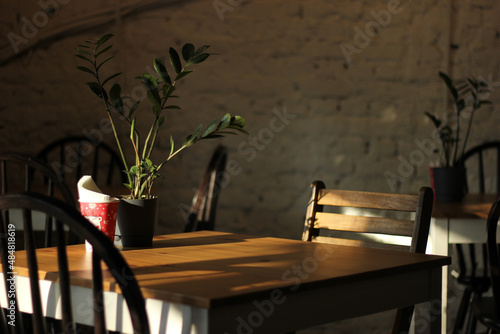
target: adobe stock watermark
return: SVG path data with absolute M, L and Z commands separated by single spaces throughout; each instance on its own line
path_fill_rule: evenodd
M 295 291 L 299 288 L 303 281 L 308 279 L 311 273 L 315 272 L 319 268 L 319 263 L 328 259 L 333 251 L 330 247 L 326 247 L 318 243 L 312 256 L 305 257 L 300 264 L 294 265 L 283 272 L 281 279 L 283 282 L 291 284 L 287 289 L 277 288 L 270 291 L 268 298 L 261 300 L 254 300 L 252 303 L 254 309 L 247 314 L 238 316 L 235 320 L 235 329 L 234 333 L 239 334 L 253 334 L 257 328 L 261 327 L 267 319 L 273 315 L 277 307 L 283 304 L 287 301 L 286 290 Z M 231 334 L 227 332 L 223 334 Z
M 297 116 L 288 112 L 286 106 L 285 106 L 280 110 L 277 108 L 272 109 L 273 115 L 269 121 L 269 126 L 260 129 L 255 136 L 249 135 L 246 140 L 242 141 L 238 146 L 238 153 L 241 155 L 245 155 L 248 162 L 252 162 L 257 157 L 258 153 L 264 150 L 275 138 L 275 134 L 281 132 L 290 124 L 290 120 L 294 119 Z M 229 186 L 232 177 L 239 175 L 244 170 L 238 161 L 232 159 L 227 162 L 226 169 L 217 173 L 215 177 L 216 188 L 220 189 L 213 193 L 212 198 L 219 196 L 221 190 Z M 180 203 L 178 207 L 186 223 L 190 216 L 191 206 L 185 203 Z M 197 195 L 198 189 L 194 188 L 193 191 Z
M 392 192 L 396 192 L 398 184 L 405 182 L 409 177 L 414 176 L 418 167 L 425 163 L 430 163 L 429 159 L 440 147 L 441 141 L 439 129 L 434 128 L 429 137 L 422 139 L 415 138 L 414 143 L 416 148 L 410 152 L 407 157 L 400 154 L 398 158 L 399 163 L 397 169 L 397 173 L 390 171 L 385 171 L 384 176 L 389 187 Z M 472 115 L 472 110 L 473 96 L 465 98 L 465 103 L 466 107 L 460 112 L 460 123 L 465 125 Z M 456 112 L 453 110 L 447 110 L 444 115 L 443 120 L 443 124 L 452 124 L 451 128 L 455 133 L 457 125 Z M 486 82 L 490 91 L 481 97 L 486 98 L 495 90 L 495 87 L 500 87 L 500 82 L 494 82 L 491 73 L 486 80 L 479 75 L 478 80 Z
M 247 139 L 238 145 L 238 153 L 242 155 L 247 155 L 246 161 L 252 162 L 256 157 L 258 152 L 262 151 L 274 140 L 275 134 L 283 131 L 289 124 L 291 119 L 295 119 L 296 115 L 288 113 L 285 105 L 281 111 L 277 108 L 272 109 L 274 115 L 269 122 L 269 127 L 260 128 L 256 136 L 249 135 Z
M 353 45 L 342 41 L 339 46 L 348 64 L 352 62 L 351 56 L 354 54 L 358 54 L 371 43 L 372 39 L 373 38 L 378 35 L 379 31 L 389 25 L 392 19 L 392 15 L 400 14 L 404 9 L 400 6 L 400 0 L 389 0 L 387 3 L 387 9 L 383 9 L 377 12 L 373 10 L 369 11 L 374 20 L 367 22 L 364 27 L 364 31 L 357 26 L 353 28 L 355 33 L 353 40 Z
M 111 121 L 108 117 L 104 117 L 99 120 L 98 127 L 89 130 L 85 129 L 81 133 L 89 142 L 83 141 L 79 143 L 80 151 L 75 150 L 73 147 L 67 146 L 65 148 L 65 159 L 63 163 L 54 160 L 50 165 L 61 181 L 63 178 L 62 174 L 70 173 L 83 162 L 82 158 L 86 157 L 94 152 L 94 146 L 97 147 L 104 141 L 104 136 L 113 132 Z M 124 107 L 131 108 L 135 101 L 139 101 L 141 102 L 147 98 L 147 89 L 143 85 L 139 83 L 130 90 L 129 98 L 123 100 Z M 123 120 L 125 116 L 120 114 L 116 110 L 111 111 L 118 120 Z M 145 67 L 145 71 L 150 74 L 155 75 L 156 71 L 149 65 Z
M 214 0 L 212 4 L 220 20 L 223 21 L 224 19 L 224 13 L 229 12 L 233 12 L 235 8 L 242 4 L 245 0 Z
M 35 38 L 38 34 L 40 29 L 46 26 L 49 22 L 49 18 L 54 16 L 60 11 L 60 5 L 67 5 L 71 0 L 39 0 L 38 3 L 41 9 L 32 16 L 31 20 L 24 16 L 20 19 L 22 23 L 21 31 L 21 35 L 11 32 L 6 35 L 16 55 L 19 51 L 19 46 L 23 44 L 28 44 L 31 39 Z

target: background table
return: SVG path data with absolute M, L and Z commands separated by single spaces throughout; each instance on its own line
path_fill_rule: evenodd
M 486 220 L 492 204 L 498 198 L 498 194 L 467 194 L 464 198 L 462 202 L 450 203 L 435 203 L 432 216 L 428 248 L 428 253 L 443 255 L 449 255 L 449 245 L 457 243 L 482 243 L 486 242 Z M 442 316 L 443 320 L 442 329 L 443 333 L 447 333 L 446 328 L 448 304 L 447 296 L 448 286 L 448 267 L 443 267 L 442 283 Z
M 239 332 L 272 333 L 286 332 L 356 316 L 368 314 L 431 300 L 440 306 L 441 292 L 441 266 L 451 263 L 448 257 L 307 242 L 266 237 L 247 236 L 220 232 L 203 231 L 155 237 L 154 248 L 123 250 L 123 255 L 134 271 L 147 301 L 147 307 L 153 333 L 183 334 L 226 333 L 230 334 Z M 91 297 L 89 271 L 91 256 L 85 252 L 83 245 L 69 246 L 68 254 L 74 292 L 75 316 L 79 322 L 89 323 L 93 318 L 88 305 Z M 39 266 L 44 294 L 43 304 L 47 313 L 56 316 L 60 309 L 57 291 L 57 272 L 54 265 L 56 249 L 50 248 L 37 251 L 41 262 Z M 105 294 L 107 311 L 110 307 L 113 311 L 107 313 L 111 330 L 130 331 L 130 322 L 126 308 L 113 280 L 106 276 L 104 286 L 110 291 Z M 25 252 L 16 252 L 16 268 L 19 283 L 25 283 Z M 30 312 L 28 289 L 17 289 L 22 295 L 19 305 L 22 310 Z M 440 307 L 431 314 L 434 333 L 440 332 Z M 5 305 L 5 289 L 1 289 L 0 301 Z

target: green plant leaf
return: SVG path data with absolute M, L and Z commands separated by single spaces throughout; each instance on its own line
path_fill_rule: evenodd
M 201 136 L 202 138 L 207 136 L 216 130 L 219 123 L 219 121 L 218 119 L 214 119 L 207 127 L 205 131 Z
M 158 128 L 164 124 L 165 117 L 163 116 L 162 116 L 158 119 L 157 123 L 156 127 L 157 125 L 157 129 Z
M 186 70 L 182 72 L 177 75 L 175 79 L 177 81 L 189 74 L 193 72 L 193 70 Z
M 103 86 L 109 81 L 117 77 L 123 73 L 120 72 L 118 73 L 116 73 L 112 75 L 103 81 L 102 86 Z
M 203 127 L 203 124 L 200 124 L 195 130 L 193 134 L 191 136 L 191 140 L 190 138 L 189 143 L 193 143 L 195 142 Z
M 92 56 L 92 53 L 85 50 L 83 50 L 80 48 L 75 48 L 76 51 L 82 54 L 84 54 L 88 56 Z M 85 47 L 89 48 L 86 46 L 81 45 L 81 47 Z
M 211 46 L 209 45 L 205 45 L 199 48 L 194 52 L 193 57 L 195 57 L 201 54 L 205 51 Z
M 182 146 L 191 146 L 189 145 L 188 144 L 192 137 L 192 135 L 187 135 L 182 144 Z
M 138 166 L 134 165 L 135 166 L 131 166 L 129 170 L 130 173 L 134 175 L 138 175 L 139 174 L 139 170 Z
M 178 74 L 182 71 L 182 67 L 180 59 L 178 54 L 176 50 L 171 47 L 170 46 L 169 52 L 169 56 L 171 64 L 173 67 L 176 73 Z
M 107 51 L 113 47 L 113 45 L 110 45 L 106 47 L 100 51 L 96 53 L 94 57 L 96 58 L 103 53 Z
M 112 100 L 119 99 L 121 95 L 121 87 L 120 85 L 116 83 L 111 88 L 109 92 L 110 97 Z
M 134 103 L 131 107 L 129 111 L 128 118 L 132 118 L 131 117 L 137 108 L 140 102 L 141 101 L 138 101 Z
M 87 82 L 88 87 L 100 98 L 101 98 L 104 96 L 108 97 L 107 96 L 101 86 L 96 82 Z
M 148 90 L 147 93 L 148 98 L 153 105 L 161 108 L 161 99 L 157 91 L 153 90 Z
M 174 140 L 172 136 L 170 138 L 170 145 L 171 147 L 169 156 L 171 156 L 173 153 L 175 144 L 174 146 Z
M 89 68 L 83 66 L 79 66 L 75 68 L 79 69 L 78 70 L 92 74 L 94 76 L 96 76 L 95 72 Z
M 178 106 L 174 105 L 170 105 L 163 108 L 166 109 L 173 109 L 180 110 L 182 109 Z
M 246 120 L 242 117 L 237 115 L 233 117 L 232 116 L 230 123 L 232 125 L 234 125 L 240 127 L 244 127 L 246 124 Z
M 162 111 L 161 106 L 157 105 L 153 105 L 152 108 L 152 110 L 154 114 L 157 118 L 160 116 L 161 112 Z
M 152 74 L 146 73 L 141 77 L 143 79 L 143 83 L 147 89 L 152 90 L 157 89 L 158 87 L 158 81 Z
M 167 83 L 165 83 L 162 88 L 163 92 L 163 96 L 166 98 L 170 97 L 170 96 L 175 90 L 176 89 L 175 86 L 173 86 Z
M 99 38 L 95 44 L 96 46 L 96 50 L 101 46 L 107 41 L 114 36 L 112 35 L 114 34 L 107 34 Z
M 454 98 L 455 102 L 458 98 L 458 94 L 457 90 L 454 86 L 453 83 L 449 77 L 444 73 L 440 71 L 439 74 L 440 78 L 444 81 L 450 92 Z
M 104 60 L 97 66 L 97 70 L 99 70 L 105 63 L 114 58 L 114 56 L 110 56 Z
M 75 56 L 88 62 L 92 64 L 93 66 L 93 61 L 87 57 L 79 54 L 76 54 Z
M 154 67 L 156 71 L 159 75 L 163 81 L 169 85 L 172 85 L 171 80 L 165 65 L 163 61 L 161 59 L 157 58 L 154 61 Z
M 115 83 L 111 88 L 109 92 L 109 95 L 111 100 L 111 104 L 116 111 L 123 115 L 124 111 L 123 104 L 123 100 L 121 96 L 121 88 L 119 84 Z
M 442 122 L 441 120 L 437 119 L 434 115 L 429 113 L 430 112 L 424 112 L 427 117 L 428 115 L 428 117 L 433 123 L 436 128 L 439 128 L 441 126 Z
M 229 113 L 227 113 L 222 117 L 220 122 L 218 126 L 218 129 L 223 129 L 230 125 L 231 119 L 231 117 Z
M 186 43 L 183 47 L 182 49 L 182 53 L 183 59 L 187 62 L 193 57 L 195 50 L 195 49 L 194 45 L 190 43 Z
M 206 60 L 206 59 L 211 55 L 207 53 L 203 53 L 199 55 L 192 58 L 191 63 L 197 64 L 202 62 Z

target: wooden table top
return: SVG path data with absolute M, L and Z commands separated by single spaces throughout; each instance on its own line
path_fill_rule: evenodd
M 464 198 L 461 202 L 454 202 L 444 203 L 436 202 L 434 206 L 432 217 L 437 218 L 473 218 L 485 219 L 487 218 L 492 205 L 500 195 L 497 194 L 466 194 Z
M 449 257 L 315 243 L 268 237 L 259 237 L 209 231 L 202 231 L 161 236 L 155 237 L 153 248 L 122 250 L 122 254 L 133 270 L 146 298 L 152 298 L 204 308 L 212 308 L 235 303 L 242 299 L 253 299 L 268 295 L 271 290 L 285 288 L 300 291 L 333 284 L 366 280 L 386 275 L 395 275 L 402 272 L 422 270 L 450 264 Z M 68 246 L 68 256 L 73 285 L 89 286 L 91 255 L 85 252 L 84 245 Z M 40 278 L 57 281 L 56 248 L 38 249 Z M 16 254 L 16 270 L 19 275 L 27 276 L 25 252 L 19 250 Z M 119 290 L 108 274 L 105 279 L 105 290 Z

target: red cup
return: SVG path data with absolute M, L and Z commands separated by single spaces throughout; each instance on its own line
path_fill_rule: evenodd
M 119 200 L 115 200 L 117 201 L 99 203 L 97 202 L 84 202 L 80 201 L 80 206 L 81 214 L 91 222 L 95 226 L 108 237 L 111 242 L 114 242 L 114 238 L 115 232 L 118 207 Z M 86 241 L 86 247 L 87 251 L 92 251 L 91 245 Z

